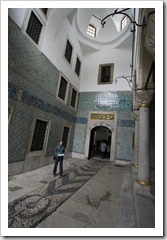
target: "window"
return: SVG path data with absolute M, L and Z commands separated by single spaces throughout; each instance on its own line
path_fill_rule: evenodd
M 80 71 L 81 63 L 78 57 L 77 57 L 75 69 L 76 74 L 79 76 L 80 75 Z
M 61 100 L 66 101 L 66 97 L 67 95 L 66 92 L 67 94 L 68 81 L 62 76 L 61 75 L 60 81 L 58 93 L 58 96 Z
M 113 81 L 113 77 L 114 65 L 113 63 L 111 64 L 104 64 L 99 66 L 98 80 L 98 84 L 111 84 Z
M 28 10 L 27 8 L 27 13 L 23 24 L 23 28 L 25 31 L 34 42 L 40 47 L 42 46 L 43 37 L 44 37 L 45 26 L 47 22 L 47 17 L 46 17 L 48 10 L 48 8 L 32 8 L 34 9 L 29 8 Z
M 92 25 L 89 24 L 87 30 L 87 34 L 88 34 L 93 37 L 96 37 L 96 28 Z
M 44 150 L 45 142 L 46 137 L 47 129 L 48 122 L 37 119 L 36 120 L 34 131 L 33 137 L 31 145 L 30 151 L 40 151 Z
M 71 102 L 71 106 L 74 108 L 76 108 L 77 92 L 73 87 L 72 91 Z
M 64 126 L 62 139 L 64 147 L 66 148 L 67 147 L 69 132 L 70 128 L 65 126 Z
M 73 48 L 71 44 L 67 38 L 66 48 L 65 53 L 65 57 L 70 64 L 71 62 L 71 60 Z
M 33 39 L 36 44 L 38 44 L 42 28 L 43 25 L 42 24 L 35 14 L 34 13 L 32 10 L 28 24 L 27 29 L 26 31 L 29 36 Z
M 48 9 L 48 8 L 41 8 L 41 9 L 46 16 Z
M 134 149 L 135 137 L 135 133 L 133 131 L 132 136 L 132 149 Z
M 123 18 L 121 21 L 121 29 L 122 31 L 127 24 L 127 19 L 128 18 L 124 17 Z

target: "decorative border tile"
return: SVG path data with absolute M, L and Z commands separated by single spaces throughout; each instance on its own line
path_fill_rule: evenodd
M 86 124 L 87 122 L 87 118 L 77 117 L 76 118 L 76 123 L 81 124 Z
M 57 117 L 64 118 L 64 119 L 72 122 L 76 122 L 76 118 L 74 115 L 70 114 L 65 111 L 60 109 L 55 106 L 48 103 L 49 102 L 44 101 L 41 99 L 35 96 L 30 94 L 26 91 L 23 90 L 22 92 L 21 99 L 20 99 L 22 103 L 27 104 L 27 105 L 35 107 L 45 112 L 51 113 L 57 116 Z M 16 99 L 17 97 L 17 90 L 16 92 L 17 87 L 13 84 L 9 82 L 9 86 L 8 89 L 9 93 L 9 97 L 14 98 Z
M 122 110 L 127 110 L 132 108 L 132 102 L 130 96 L 131 95 L 117 93 L 115 92 L 99 92 L 101 93 L 97 93 L 96 98 L 96 107 L 100 109 L 106 109 L 110 108 Z
M 78 107 L 78 111 L 91 109 L 93 111 L 99 110 L 116 111 L 132 111 L 132 92 L 128 91 L 121 91 L 113 92 L 110 91 L 106 92 L 80 92 L 80 99 Z
M 134 127 L 135 125 L 135 121 L 133 120 L 128 120 L 120 119 L 122 120 L 118 120 L 118 126 L 121 127 L 119 126 L 128 127 Z

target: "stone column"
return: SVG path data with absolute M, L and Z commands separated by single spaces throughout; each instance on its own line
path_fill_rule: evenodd
M 139 152 L 139 116 L 135 116 L 135 132 L 134 147 L 134 166 L 137 167 L 138 167 Z
M 140 112 L 139 119 L 139 152 L 138 171 L 138 183 L 142 184 L 143 185 L 150 185 L 150 165 L 149 146 L 149 104 L 145 103 L 143 103 L 138 107 L 140 107 L 139 114 Z

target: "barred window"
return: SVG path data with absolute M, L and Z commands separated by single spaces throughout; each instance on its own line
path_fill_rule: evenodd
M 80 75 L 80 71 L 81 63 L 78 57 L 77 57 L 75 69 L 76 74 L 79 76 Z
M 71 105 L 74 109 L 76 107 L 77 93 L 77 92 L 73 87 L 72 92 L 71 101 Z
M 65 53 L 65 57 L 70 64 L 71 62 L 71 60 L 73 48 L 71 44 L 67 38 L 66 48 Z
M 61 76 L 61 79 L 59 87 L 58 97 L 62 99 L 64 102 L 66 97 L 67 86 L 68 82 L 65 80 L 63 76 Z
M 123 17 L 123 19 L 121 21 L 121 30 L 123 30 L 123 29 L 127 24 L 127 17 Z
M 98 84 L 108 84 L 113 82 L 113 78 L 114 64 L 105 64 L 103 65 L 99 65 L 99 69 L 98 80 Z
M 64 147 L 66 148 L 68 141 L 69 132 L 70 128 L 65 126 L 64 127 L 63 131 L 63 135 L 62 139 Z
M 44 145 L 46 132 L 48 122 L 37 119 L 36 120 L 36 121 L 33 137 L 31 145 L 30 151 L 39 151 L 44 149 Z
M 93 25 L 89 24 L 87 30 L 87 34 L 88 34 L 93 37 L 96 37 L 96 29 Z
M 111 67 L 109 66 L 102 66 L 101 71 L 100 81 L 103 82 L 109 82 L 110 81 L 110 77 Z
M 42 28 L 43 25 L 42 24 L 35 14 L 34 13 L 32 10 L 28 24 L 27 29 L 26 31 L 29 36 L 33 39 L 36 44 L 38 44 Z

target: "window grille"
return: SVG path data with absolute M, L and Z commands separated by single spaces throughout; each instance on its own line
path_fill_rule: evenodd
M 62 139 L 64 147 L 66 148 L 68 142 L 69 128 L 69 127 L 64 126 L 63 132 L 63 136 Z
M 60 83 L 58 97 L 60 98 L 64 101 L 66 96 L 67 84 L 69 83 L 63 78 L 65 77 L 61 76 L 61 82 Z
M 68 39 L 67 40 L 65 53 L 65 57 L 70 64 L 71 60 L 73 48 Z
M 27 30 L 26 31 L 29 36 L 33 39 L 36 44 L 38 44 L 42 28 L 43 25 L 42 24 L 32 10 L 31 14 L 27 28 Z
M 113 82 L 113 78 L 114 64 L 112 63 L 113 64 L 109 64 L 99 65 L 99 69 L 98 80 L 98 84 L 108 84 Z
M 71 101 L 71 105 L 74 109 L 76 105 L 77 92 L 73 87 L 72 94 Z
M 78 57 L 77 57 L 75 71 L 76 73 L 79 77 L 80 71 L 80 69 L 81 63 Z
M 87 34 L 88 34 L 93 37 L 96 37 L 96 28 L 92 25 L 89 24 L 87 30 Z
M 46 130 L 47 126 L 47 122 L 37 119 L 36 121 L 33 137 L 30 151 L 38 151 L 43 150 L 45 138 Z
M 121 31 L 127 24 L 127 19 L 128 18 L 124 17 L 123 18 L 121 21 Z
M 100 80 L 102 82 L 109 82 L 110 81 L 110 77 L 111 67 L 109 66 L 102 66 Z

